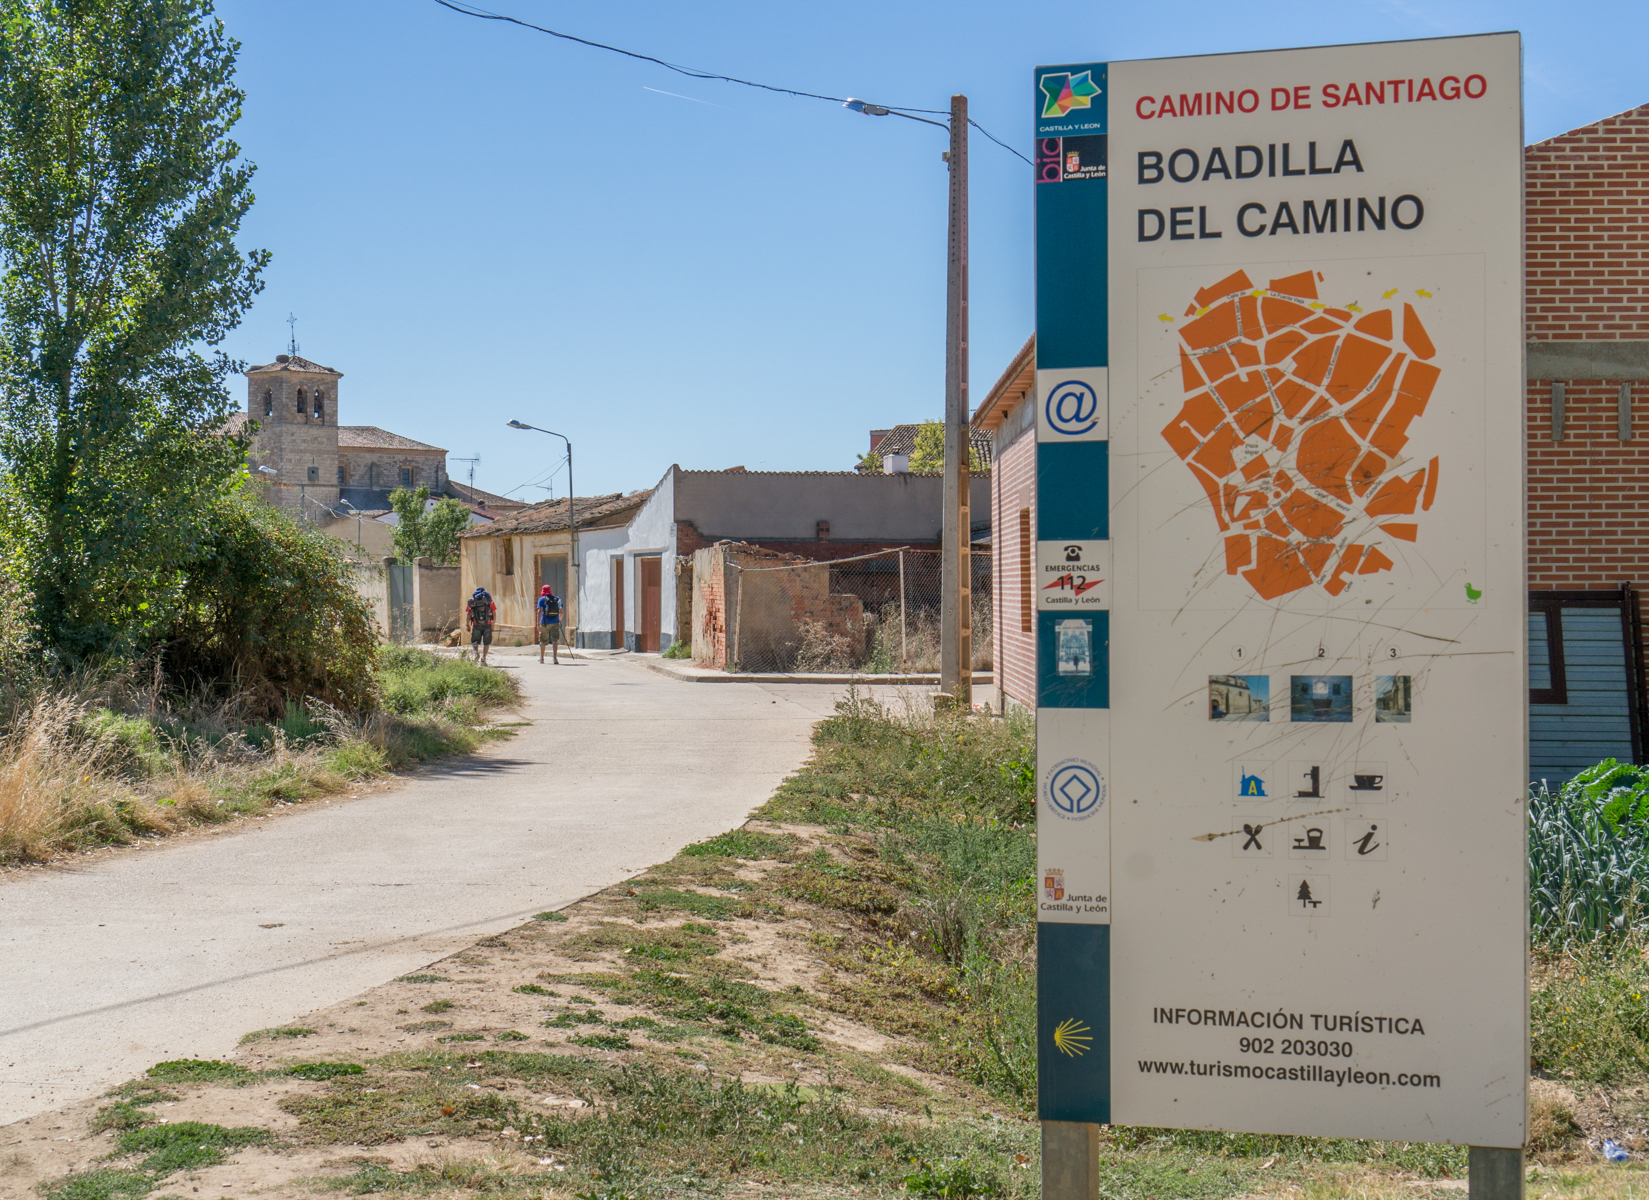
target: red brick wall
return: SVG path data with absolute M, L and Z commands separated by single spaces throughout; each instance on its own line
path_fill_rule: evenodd
M 1526 148 L 1526 330 L 1530 341 L 1649 339 L 1649 104 Z M 1612 590 L 1628 579 L 1642 589 L 1649 587 L 1649 381 L 1632 383 L 1632 439 L 1623 443 L 1618 435 L 1619 380 L 1567 379 L 1563 441 L 1552 442 L 1551 382 L 1542 380 L 1527 384 L 1529 466 L 1528 537 L 1530 588 L 1537 590 Z
M 1527 336 L 1532 340 L 1595 338 L 1649 338 L 1649 104 L 1528 147 L 1525 153 L 1527 276 Z
M 1585 590 L 1617 587 L 1623 580 L 1649 584 L 1649 383 L 1633 384 L 1634 415 L 1633 440 L 1620 442 L 1617 424 L 1619 383 L 1593 380 L 1566 383 L 1564 441 L 1552 442 L 1551 383 L 1539 380 L 1528 384 L 1529 460 L 1528 535 L 1530 588 L 1542 590 Z

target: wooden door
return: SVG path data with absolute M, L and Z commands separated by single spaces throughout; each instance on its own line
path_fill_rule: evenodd
M 659 651 L 661 638 L 661 558 L 657 556 L 638 558 L 640 587 L 639 608 L 640 625 L 637 648 L 641 651 L 655 653 Z
M 625 649 L 624 560 L 622 556 L 615 556 L 613 561 L 612 609 L 613 617 L 612 649 Z

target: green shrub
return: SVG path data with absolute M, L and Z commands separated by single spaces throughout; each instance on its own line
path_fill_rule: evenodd
M 690 659 L 692 655 L 690 643 L 686 640 L 676 639 L 660 656 L 667 659 L 681 660 Z
M 168 674 L 182 685 L 225 696 L 234 694 L 249 714 L 273 721 L 284 719 L 290 702 L 314 699 L 348 712 L 363 712 L 375 707 L 377 634 L 371 611 L 355 586 L 355 568 L 344 555 L 343 543 L 250 496 L 236 495 L 219 500 L 209 513 L 207 542 L 189 571 L 182 605 L 165 641 L 163 662 Z

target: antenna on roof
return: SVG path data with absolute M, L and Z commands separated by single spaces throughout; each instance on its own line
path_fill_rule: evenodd
M 296 318 L 294 314 L 289 313 L 287 321 L 290 331 L 288 353 L 294 356 L 298 354 L 299 346 L 295 337 L 295 328 Z
M 482 460 L 478 454 L 470 457 L 452 456 L 455 461 L 470 463 L 468 474 L 470 488 L 474 487 L 475 464 Z

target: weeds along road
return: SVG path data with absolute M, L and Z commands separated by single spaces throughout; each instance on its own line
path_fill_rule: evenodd
M 399 787 L 349 800 L 316 801 L 228 832 L 131 849 L 93 864 L 38 870 L 0 884 L 0 1125 L 86 1097 L 168 1059 L 225 1057 L 250 1030 L 282 1025 L 608 885 L 673 856 L 682 846 L 739 825 L 806 756 L 811 724 L 831 711 L 840 689 L 816 685 L 690 684 L 667 678 L 625 659 L 564 662 L 559 668 L 507 650 L 494 661 L 523 680 L 527 697 L 518 735 L 469 757 L 425 768 Z

